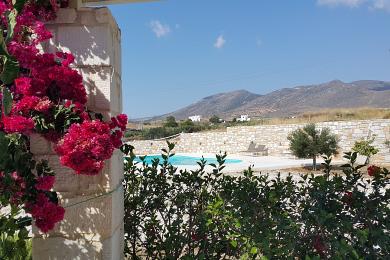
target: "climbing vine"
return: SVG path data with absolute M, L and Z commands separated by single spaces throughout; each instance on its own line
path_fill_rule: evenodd
M 52 35 L 45 27 L 46 22 L 55 19 L 57 9 L 67 6 L 67 1 L 43 0 L 0 0 L 0 103 L 1 107 L 0 128 L 0 234 L 18 235 L 22 242 L 28 235 L 26 227 L 34 223 L 43 232 L 47 232 L 54 228 L 55 224 L 63 219 L 65 211 L 59 204 L 57 194 L 53 189 L 56 175 L 45 160 L 35 160 L 30 150 L 30 139 L 33 134 L 38 134 L 51 142 L 60 159 L 61 164 L 74 170 L 74 174 L 97 175 L 104 166 L 104 161 L 112 156 L 114 150 L 122 145 L 121 139 L 127 123 L 127 115 L 118 115 L 107 122 L 102 120 L 102 116 L 87 110 L 87 96 L 81 74 L 70 65 L 74 62 L 74 55 L 65 52 L 47 53 L 39 47 L 41 43 L 50 39 Z M 21 214 L 22 210 L 28 215 Z

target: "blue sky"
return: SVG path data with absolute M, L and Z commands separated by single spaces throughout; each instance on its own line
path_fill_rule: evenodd
M 297 1 L 275 0 L 167 0 L 158 2 L 115 5 L 109 6 L 122 31 L 122 71 L 124 110 L 132 119 L 167 113 L 190 104 L 206 96 L 222 92 L 243 89 L 260 94 L 264 94 L 280 88 L 320 83 L 338 79 L 348 82 L 363 79 L 390 80 L 390 0 L 301 0 Z

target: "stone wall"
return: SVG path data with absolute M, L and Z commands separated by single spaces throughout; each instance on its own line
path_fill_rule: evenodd
M 248 147 L 251 141 L 257 144 L 266 145 L 269 155 L 292 157 L 289 147 L 289 143 L 286 137 L 294 130 L 305 125 L 293 124 L 289 125 L 264 125 L 254 126 L 228 127 L 224 132 L 182 133 L 179 138 L 173 140 L 176 144 L 175 152 L 188 153 L 211 153 L 226 152 L 229 154 L 234 154 L 240 151 L 245 151 Z M 350 151 L 355 141 L 372 136 L 376 136 L 374 144 L 380 151 L 373 159 L 373 161 L 390 162 L 390 155 L 389 148 L 385 145 L 385 141 L 390 138 L 390 120 L 365 120 L 361 121 L 354 121 L 326 122 L 317 124 L 317 128 L 327 127 L 340 138 L 340 155 L 344 152 Z M 137 154 L 153 154 L 160 153 L 160 149 L 166 147 L 166 141 L 158 141 L 148 140 L 146 141 L 134 141 L 130 142 L 135 148 Z

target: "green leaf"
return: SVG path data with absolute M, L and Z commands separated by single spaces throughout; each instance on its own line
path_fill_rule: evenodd
M 19 240 L 20 239 L 24 239 L 28 238 L 29 235 L 29 231 L 24 227 L 25 228 L 21 228 L 18 233 Z
M 252 247 L 250 253 L 254 255 L 257 254 L 258 250 L 257 247 Z
M 3 111 L 5 115 L 8 115 L 11 111 L 12 107 L 12 103 L 13 99 L 12 95 L 8 89 L 8 88 L 4 86 L 2 90 L 2 99 L 3 107 L 4 111 Z
M 0 30 L 0 55 L 4 55 L 9 56 L 9 53 L 8 53 L 6 45 L 4 39 L 3 34 L 3 30 Z
M 14 9 L 19 13 L 22 11 L 24 6 L 27 1 L 25 0 L 14 0 L 12 1 Z
M 8 162 L 9 158 L 9 153 L 7 148 L 8 148 L 9 143 L 9 139 L 7 139 L 5 133 L 0 131 L 0 148 L 1 146 L 0 153 L 0 167 L 4 167 L 4 165 Z
M 5 41 L 7 43 L 11 41 L 14 35 L 14 30 L 16 23 L 17 12 L 14 8 L 14 10 L 4 12 L 7 20 L 8 25 L 7 30 L 7 35 Z
M 2 56 L 3 62 L 3 70 L 0 75 L 0 80 L 5 84 L 11 84 L 18 75 L 19 71 L 19 64 L 17 60 L 10 56 L 3 56 L 5 55 Z
M 238 243 L 237 242 L 236 240 L 232 240 L 231 242 L 230 240 L 230 245 L 231 243 L 232 247 L 236 248 Z

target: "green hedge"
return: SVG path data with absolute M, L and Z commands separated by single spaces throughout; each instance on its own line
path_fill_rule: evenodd
M 135 164 L 131 145 L 122 148 L 129 155 L 125 160 L 125 254 L 131 259 L 279 259 L 387 259 L 390 254 L 390 208 L 389 172 L 385 169 L 380 169 L 368 177 L 360 171 L 361 166 L 355 166 L 356 153 L 349 153 L 344 156 L 351 162 L 344 166 L 343 175 L 332 174 L 330 159 L 326 159 L 324 174 L 319 175 L 283 176 L 279 175 L 275 178 L 271 178 L 266 174 L 254 175 L 250 168 L 237 177 L 222 175 L 226 155 L 217 155 L 218 165 L 211 165 L 212 171 L 205 171 L 206 161 L 199 162 L 199 169 L 194 171 L 179 171 L 167 162 L 174 145 L 169 144 L 170 149 L 163 151 L 164 162 L 154 161 L 152 165 Z

